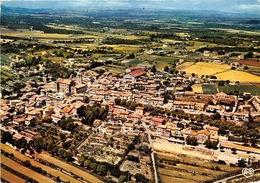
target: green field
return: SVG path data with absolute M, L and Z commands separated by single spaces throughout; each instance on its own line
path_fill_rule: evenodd
M 137 60 L 134 60 L 127 62 L 127 64 L 136 65 L 140 64 L 144 61 L 139 60 L 135 59 Z
M 215 94 L 219 92 L 223 92 L 229 94 L 233 94 L 237 91 L 241 94 L 243 94 L 245 92 L 249 92 L 253 95 L 256 96 L 260 95 L 260 90 L 259 83 L 239 83 L 241 84 L 231 85 L 219 86 L 215 84 L 196 84 L 192 86 L 194 92 L 196 93 L 211 94 Z
M 204 94 L 213 94 L 218 93 L 216 86 L 211 84 L 202 84 L 202 89 Z
M 9 65 L 11 61 L 11 60 L 7 55 L 1 54 L 0 55 L 1 65 Z

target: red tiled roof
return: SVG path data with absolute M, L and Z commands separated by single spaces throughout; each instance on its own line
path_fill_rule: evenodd
M 134 77 L 138 77 L 144 75 L 146 72 L 142 69 L 137 69 L 129 73 L 131 75 Z
M 60 112 L 61 113 L 68 113 L 73 109 L 68 106 L 64 107 Z

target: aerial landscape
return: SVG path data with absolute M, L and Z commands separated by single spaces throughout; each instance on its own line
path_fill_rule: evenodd
M 22 1 L 1 1 L 1 87 L 0 91 L 1 167 L 1 183 L 46 183 L 52 182 L 75 183 L 173 183 L 222 183 L 234 183 L 260 182 L 260 0 L 236 0 L 232 1 L 216 0 L 209 1 L 203 0 L 153 0 L 149 1 L 107 0 L 82 0 L 70 1 L 48 0 Z

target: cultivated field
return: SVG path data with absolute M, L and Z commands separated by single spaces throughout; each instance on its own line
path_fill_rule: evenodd
M 245 92 L 250 92 L 252 95 L 257 96 L 260 94 L 260 84 L 258 83 L 239 83 L 239 84 L 219 86 L 216 84 L 196 84 L 192 86 L 193 91 L 196 93 L 211 94 L 215 94 L 219 92 L 223 92 L 228 94 L 233 93 L 233 95 L 235 91 L 237 91 L 241 94 L 243 94 Z
M 215 75 L 221 72 L 223 72 L 229 70 L 230 70 L 230 66 L 226 65 L 215 64 L 211 63 L 199 62 L 195 64 L 190 66 L 191 67 L 185 67 L 187 68 L 183 69 L 186 73 L 187 76 L 190 76 L 193 72 L 196 76 L 201 77 L 203 74 L 204 76 L 209 75 Z
M 1 178 L 2 178 L 7 181 L 13 183 L 25 183 L 26 181 L 9 172 L 2 168 L 1 169 Z
M 79 183 L 81 182 L 57 170 L 53 169 L 38 162 L 22 154 L 15 150 L 4 144 L 1 144 L 1 149 L 9 153 L 13 153 L 15 158 L 16 158 L 22 161 L 29 160 L 32 165 L 35 166 L 40 167 L 47 172 L 52 175 L 56 177 L 58 177 L 59 176 L 61 180 L 65 180 L 67 181 L 69 180 L 71 182 Z M 25 175 L 29 176 L 28 175 L 27 172 Z
M 11 168 L 12 168 L 21 173 L 39 182 L 47 182 L 49 183 L 54 182 L 52 183 L 56 182 L 51 179 L 31 170 L 30 169 L 25 167 L 14 161 L 2 155 L 1 156 L 1 163 Z
M 57 166 L 61 167 L 65 170 L 81 177 L 89 182 L 94 183 L 100 182 L 99 183 L 103 182 L 94 176 L 71 165 L 57 159 L 46 154 L 41 153 L 41 154 L 38 155 L 38 159 L 39 158 L 48 162 L 55 164 Z
M 230 70 L 231 66 L 223 64 L 216 64 L 212 63 L 200 62 L 194 64 L 188 63 L 190 62 L 186 62 L 182 64 L 177 66 L 177 69 L 185 71 L 187 76 L 190 76 L 193 72 L 197 77 L 201 77 L 202 75 L 206 76 L 206 75 L 210 76 L 213 75 L 217 77 L 217 79 L 224 80 L 229 80 L 232 82 L 238 81 L 241 82 L 258 82 L 260 81 L 260 77 L 249 73 L 247 72 L 232 70 Z
M 227 165 L 224 165 L 209 161 L 205 162 L 205 160 L 191 156 L 187 155 L 179 154 L 180 153 L 173 154 L 157 153 L 157 163 L 158 163 L 164 167 L 158 168 L 158 172 L 161 179 L 163 183 L 174 182 L 199 182 L 208 181 L 212 180 L 217 176 L 223 175 L 233 171 L 239 170 L 239 168 L 237 167 L 231 167 Z M 220 169 L 216 170 L 216 168 L 217 167 Z M 176 163 L 174 166 L 174 162 Z
M 246 72 L 240 71 L 229 70 L 229 71 L 224 72 L 217 74 L 215 74 L 216 77 L 221 80 L 227 80 L 227 79 L 231 81 L 248 82 L 260 82 L 260 77 Z
M 193 87 L 192 88 L 193 92 L 201 94 L 200 93 L 202 94 L 203 92 L 202 88 L 202 84 L 195 84 L 191 86 Z

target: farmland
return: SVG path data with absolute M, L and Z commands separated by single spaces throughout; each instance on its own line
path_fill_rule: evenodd
M 22 179 L 9 172 L 2 168 L 1 169 L 1 178 L 3 178 L 3 179 L 12 183 L 12 182 L 17 183 L 25 183 L 25 180 Z
M 15 158 L 16 158 L 22 161 L 29 160 L 32 165 L 35 166 L 40 167 L 47 172 L 52 175 L 56 177 L 59 176 L 61 180 L 69 180 L 69 181 L 78 183 L 81 181 L 78 181 L 75 179 L 57 170 L 51 168 L 40 163 L 36 161 L 31 159 L 28 157 L 24 155 L 4 144 L 1 144 L 1 149 L 9 153 L 13 153 Z M 31 175 L 26 173 L 25 175 Z M 18 162 L 17 164 L 19 165 Z M 32 169 L 31 171 L 33 172 Z
M 39 153 L 38 158 L 42 158 L 40 159 L 47 161 L 56 165 L 57 166 L 61 167 L 65 170 L 81 177 L 89 182 L 94 183 L 99 182 L 101 183 L 102 181 L 90 174 L 69 164 L 59 160 L 46 154 L 40 154 Z
M 229 70 L 230 70 L 230 66 L 226 65 L 215 64 L 211 63 L 201 62 L 197 62 L 197 63 L 188 67 L 186 67 L 183 69 L 186 73 L 187 76 L 190 76 L 193 72 L 197 77 L 201 77 L 202 75 L 206 76 L 206 75 L 210 76 L 211 75 L 215 75 L 221 72 L 223 72 Z M 180 65 L 179 67 L 181 67 Z
M 162 182 L 175 182 L 173 181 L 182 182 L 191 182 L 212 181 L 216 176 L 220 176 L 228 173 L 231 172 L 239 170 L 239 168 L 235 167 L 230 167 L 226 165 L 222 165 L 217 163 L 211 162 L 204 163 L 204 160 L 192 156 L 188 156 L 177 154 L 164 154 L 158 153 L 157 156 L 157 163 L 159 163 L 161 168 L 158 168 L 159 177 L 161 178 Z
M 260 77 L 249 73 L 244 71 L 232 70 L 230 70 L 231 66 L 224 64 L 218 64 L 203 62 L 198 62 L 194 64 L 190 64 L 190 62 L 186 62 L 176 67 L 185 71 L 187 76 L 190 76 L 193 72 L 197 77 L 201 77 L 202 75 L 207 76 L 205 75 L 211 76 L 213 75 L 217 77 L 217 79 L 222 80 L 229 80 L 232 82 L 237 82 L 235 81 L 244 82 L 258 82 L 260 81 Z M 255 69 L 259 72 L 258 68 Z
M 235 93 L 233 92 L 238 92 L 241 94 L 243 94 L 245 92 L 249 92 L 253 95 L 259 95 L 260 93 L 259 83 L 239 83 L 237 84 L 232 84 L 221 86 L 219 86 L 215 84 L 196 84 L 192 86 L 194 92 L 196 93 L 211 94 L 215 94 L 219 92 L 223 92 L 229 94 Z
M 260 80 L 260 76 L 256 76 L 252 74 L 247 73 L 247 72 L 240 71 L 228 70 L 230 71 L 219 73 L 220 74 L 215 74 L 216 77 L 221 80 L 227 80 L 227 79 L 231 81 L 248 82 L 259 82 Z
M 1 163 L 7 166 L 13 168 L 11 167 L 15 167 L 15 170 L 21 173 L 30 177 L 39 182 L 56 182 L 54 181 L 53 181 L 49 178 L 46 177 L 27 168 L 12 160 L 2 155 L 1 156 Z

